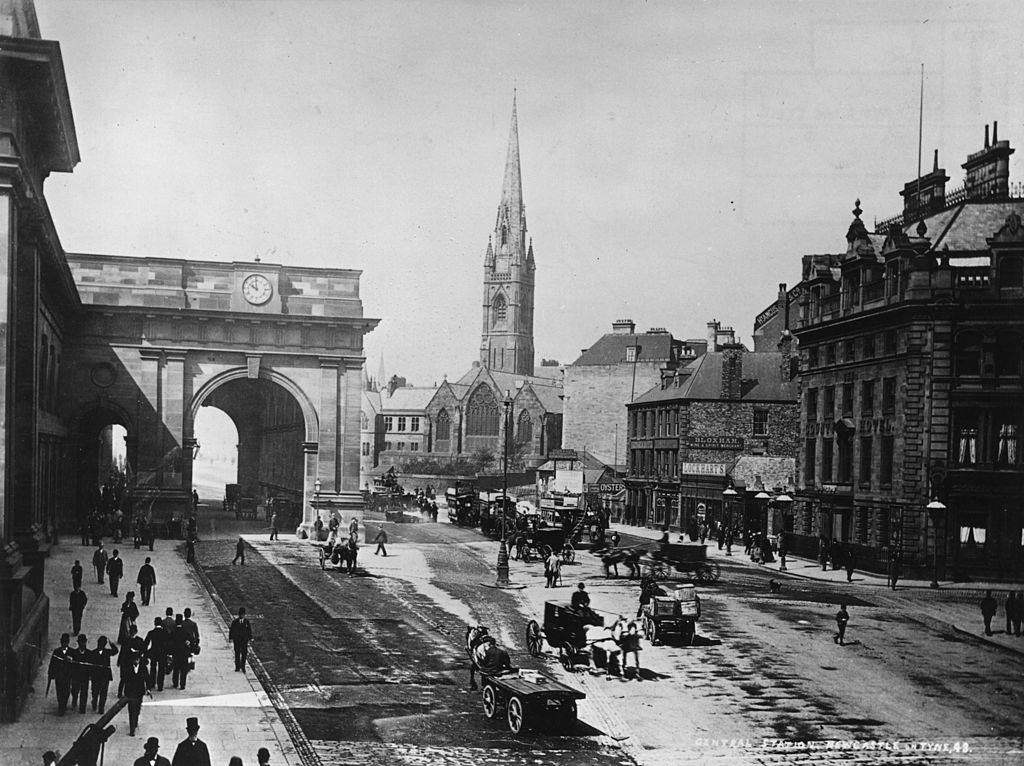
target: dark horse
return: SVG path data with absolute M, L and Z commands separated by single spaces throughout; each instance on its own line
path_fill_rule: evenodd
M 337 565 L 339 569 L 346 568 L 350 575 L 354 574 L 357 562 L 358 554 L 358 545 L 353 535 L 344 540 L 340 540 L 333 546 L 330 556 L 331 563 Z
M 470 689 L 477 689 L 475 677 L 477 671 L 491 675 L 499 675 L 504 672 L 515 671 L 511 664 L 508 652 L 498 646 L 494 638 L 485 626 L 467 626 L 465 637 L 465 649 L 470 661 Z

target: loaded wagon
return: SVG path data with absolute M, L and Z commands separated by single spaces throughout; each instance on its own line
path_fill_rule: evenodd
M 642 625 L 645 638 L 653 644 L 666 641 L 672 638 L 677 638 L 687 645 L 692 644 L 695 633 L 695 623 L 700 619 L 701 613 L 700 599 L 693 584 L 684 584 L 675 588 L 672 593 L 666 595 L 661 592 L 652 594 L 649 602 L 642 605 Z
M 652 552 L 641 560 L 644 576 L 660 581 L 667 579 L 673 571 L 691 575 L 694 580 L 704 583 L 716 582 L 720 576 L 720 567 L 718 563 L 707 558 L 706 545 L 681 544 L 662 543 L 658 550 Z
M 523 729 L 536 728 L 546 728 L 554 732 L 569 733 L 575 726 L 578 714 L 577 701 L 586 698 L 585 694 L 557 681 L 541 672 L 520 670 L 514 674 L 491 675 L 481 671 L 483 714 L 489 719 L 498 719 L 504 717 L 512 733 L 519 734 Z

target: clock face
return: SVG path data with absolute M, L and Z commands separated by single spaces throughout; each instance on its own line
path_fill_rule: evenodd
M 273 295 L 273 289 L 271 283 L 266 277 L 260 274 L 254 274 L 247 277 L 242 284 L 242 293 L 245 300 L 254 305 L 261 305 L 267 303 Z

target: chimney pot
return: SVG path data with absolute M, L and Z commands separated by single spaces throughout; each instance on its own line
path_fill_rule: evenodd
M 985 126 L 985 139 L 984 146 L 986 149 L 990 147 L 989 132 L 989 126 L 987 123 Z

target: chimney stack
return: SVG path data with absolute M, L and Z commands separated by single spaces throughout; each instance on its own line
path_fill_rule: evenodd
M 635 324 L 632 319 L 619 319 L 612 323 L 612 330 L 613 334 L 622 334 L 631 335 L 635 334 Z
M 983 149 L 968 156 L 967 160 L 962 166 L 965 171 L 965 188 L 968 199 L 1005 198 L 1009 196 L 1009 157 L 1016 151 L 1011 148 L 1008 141 L 998 141 L 997 125 L 995 121 L 992 126 L 992 139 L 990 143 L 988 125 L 985 132 L 985 145 Z
M 730 343 L 721 345 L 722 356 L 722 367 L 721 396 L 722 400 L 740 400 L 742 392 L 742 359 L 744 351 L 742 344 Z
M 717 340 L 718 336 L 718 331 L 720 324 L 716 318 L 707 323 L 707 352 L 714 352 L 718 350 Z

